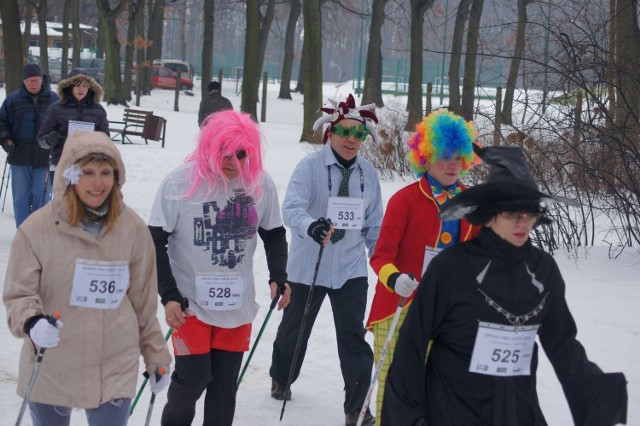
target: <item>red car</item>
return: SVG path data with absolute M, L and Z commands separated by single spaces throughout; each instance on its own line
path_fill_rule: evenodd
M 176 84 L 176 74 L 168 68 L 154 65 L 152 75 L 152 88 L 168 89 L 175 90 Z M 193 87 L 193 80 L 181 73 L 180 86 L 180 90 L 191 90 Z

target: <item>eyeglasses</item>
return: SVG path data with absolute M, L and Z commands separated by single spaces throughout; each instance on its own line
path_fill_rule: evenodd
M 536 221 L 541 218 L 542 213 L 538 212 L 531 212 L 521 211 L 517 212 L 511 211 L 504 211 L 499 213 L 500 216 L 507 220 L 513 221 L 517 221 L 521 218 L 525 218 L 528 221 L 532 222 Z
M 237 160 L 241 160 L 247 157 L 247 154 L 245 150 L 240 150 L 235 153 L 235 156 Z M 227 159 L 231 159 L 234 154 L 229 154 L 231 155 L 225 155 L 224 158 Z
M 347 137 L 353 136 L 356 140 L 360 141 L 364 141 L 370 133 L 365 124 L 355 125 L 349 127 L 345 127 L 340 124 L 335 124 L 331 129 L 332 133 L 342 137 L 349 138 Z

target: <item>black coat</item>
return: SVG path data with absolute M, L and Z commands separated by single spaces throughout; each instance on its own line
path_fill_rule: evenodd
M 199 108 L 198 119 L 198 125 L 201 126 L 206 118 L 210 115 L 216 112 L 224 110 L 231 110 L 234 108 L 228 98 L 222 96 L 220 92 L 216 91 L 212 91 L 207 98 L 203 99 L 200 104 Z
M 38 141 L 41 147 L 49 147 L 49 134 L 54 131 L 59 135 L 57 142 L 51 150 L 51 163 L 57 165 L 62 153 L 65 141 L 68 135 L 69 120 L 80 121 L 95 123 L 94 130 L 103 132 L 109 136 L 109 124 L 106 111 L 100 103 L 103 90 L 95 80 L 85 75 L 77 75 L 58 82 L 58 93 L 61 99 L 50 106 L 45 119 L 38 133 Z M 81 82 L 88 82 L 89 90 L 86 96 L 79 101 L 72 96 L 72 87 Z
M 49 89 L 48 78 L 43 76 L 42 88 L 37 95 L 30 95 L 23 83 L 20 88 L 10 94 L 5 100 L 0 108 L 0 142 L 8 155 L 7 160 L 9 164 L 39 168 L 49 166 L 49 150 L 41 148 L 38 144 L 37 139 L 38 130 L 44 121 L 48 109 L 51 104 L 58 100 L 58 95 Z M 9 140 L 13 141 L 15 147 L 12 151 L 7 144 Z
M 524 324 L 539 325 L 538 338 L 562 385 L 576 425 L 608 426 L 626 421 L 627 396 L 624 376 L 620 373 L 604 374 L 598 366 L 588 360 L 584 348 L 576 339 L 577 328 L 565 300 L 565 285 L 557 265 L 551 256 L 528 243 L 519 249 L 502 239 L 485 227 L 477 239 L 456 245 L 444 251 L 433 259 L 421 281 L 414 301 L 400 330 L 393 360 L 387 379 L 382 410 L 382 425 L 480 426 L 547 426 L 539 405 L 536 388 L 537 346 L 534 350 L 530 375 L 501 377 L 468 372 L 479 322 L 510 325 L 505 315 L 489 304 L 478 288 L 507 312 L 517 315 L 529 313 L 542 305 L 542 309 Z M 427 346 L 432 342 L 427 362 Z

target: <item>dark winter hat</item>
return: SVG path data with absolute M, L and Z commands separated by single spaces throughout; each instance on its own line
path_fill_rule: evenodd
M 32 63 L 28 63 L 23 66 L 22 75 L 22 79 L 25 80 L 29 78 L 36 77 L 42 77 L 43 75 L 41 69 L 38 64 Z
M 210 92 L 214 90 L 221 91 L 221 84 L 217 81 L 211 81 L 208 85 L 208 91 Z
M 474 145 L 474 150 L 483 161 L 492 167 L 487 182 L 475 186 L 459 194 L 443 206 L 440 215 L 441 220 L 455 220 L 464 218 L 473 224 L 483 224 L 496 214 L 502 211 L 520 211 L 543 212 L 542 203 L 549 204 L 560 202 L 568 204 L 577 205 L 575 201 L 559 196 L 547 194 L 540 191 L 529 169 L 524 152 L 519 147 L 503 146 L 494 146 L 482 148 Z
M 72 77 L 77 75 L 81 75 L 90 76 L 90 74 L 86 68 L 79 67 L 75 67 L 69 72 L 68 77 Z

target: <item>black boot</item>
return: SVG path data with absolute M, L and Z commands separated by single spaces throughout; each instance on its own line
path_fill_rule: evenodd
M 271 397 L 277 400 L 284 400 L 286 384 L 282 383 L 277 380 L 272 378 Z M 290 388 L 286 394 L 287 401 L 291 400 L 291 391 Z
M 345 422 L 346 426 L 356 426 L 360 414 L 360 410 L 350 413 L 345 415 Z M 361 426 L 375 426 L 375 419 L 368 408 L 367 409 Z

